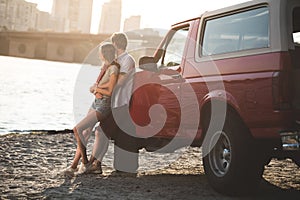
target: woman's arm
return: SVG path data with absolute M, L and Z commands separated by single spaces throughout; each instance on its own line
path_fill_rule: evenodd
M 114 73 L 112 74 L 111 74 L 108 82 L 104 84 L 100 85 L 101 86 L 96 88 L 96 92 L 101 94 L 104 95 L 111 96 L 112 94 L 113 89 L 116 84 L 118 76 Z M 104 88 L 103 87 L 102 89 L 103 85 L 108 86 Z
M 108 88 L 110 84 L 109 81 L 103 84 L 99 85 L 98 84 L 98 88 L 104 89 Z
M 90 87 L 90 92 L 93 93 L 94 93 L 95 89 L 97 86 L 96 82 L 95 84 L 94 82 L 93 86 Z

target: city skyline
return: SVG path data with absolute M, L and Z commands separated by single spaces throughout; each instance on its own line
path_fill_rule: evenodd
M 126 18 L 133 16 L 140 15 L 141 17 L 141 28 L 158 28 L 167 29 L 173 24 L 180 21 L 199 16 L 201 14 L 206 11 L 213 10 L 232 5 L 248 1 L 250 0 L 232 0 L 228 1 L 220 0 L 213 0 L 207 1 L 201 0 L 196 2 L 193 0 L 189 0 L 181 1 L 177 2 L 170 7 L 170 1 L 152 0 L 153 1 L 139 0 L 122 0 L 122 7 L 121 26 L 120 30 L 123 30 L 123 24 Z M 100 21 L 102 5 L 110 0 L 93 0 L 93 10 L 91 27 L 90 32 L 96 35 L 98 32 Z M 52 8 L 52 0 L 25 0 L 28 2 L 32 2 L 37 3 L 40 10 L 45 11 L 50 13 Z

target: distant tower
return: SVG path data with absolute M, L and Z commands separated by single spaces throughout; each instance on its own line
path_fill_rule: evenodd
M 90 33 L 91 23 L 92 18 L 92 14 L 93 0 L 80 0 L 79 9 L 79 27 L 82 33 Z
M 64 32 L 75 32 L 90 33 L 90 29 L 92 13 L 92 8 L 93 0 L 63 0 L 65 1 L 59 0 L 53 0 L 52 16 L 55 18 L 55 31 Z
M 54 23 L 54 28 L 53 26 L 54 31 L 59 32 L 65 32 L 65 25 L 68 20 L 69 4 L 69 0 L 63 0 L 65 1 L 57 0 L 53 0 L 52 13 L 52 17 L 53 17 L 55 22 Z
M 132 16 L 126 19 L 125 18 L 123 30 L 125 32 L 129 31 L 136 30 L 140 29 L 140 26 L 141 16 L 137 15 L 139 16 Z
M 110 2 L 104 3 L 102 7 L 101 18 L 98 32 L 101 33 L 105 33 L 109 34 L 120 31 L 122 6 L 122 1 L 120 0 L 110 0 Z

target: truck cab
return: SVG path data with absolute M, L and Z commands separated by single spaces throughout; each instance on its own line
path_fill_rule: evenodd
M 212 187 L 220 192 L 232 195 L 250 192 L 257 186 L 262 176 L 264 167 L 272 158 L 284 159 L 292 158 L 299 167 L 300 160 L 300 87 L 298 83 L 300 75 L 300 0 L 254 0 L 242 4 L 204 13 L 200 16 L 173 25 L 160 44 L 152 57 L 142 57 L 139 62 L 139 67 L 133 75 L 133 88 L 130 106 L 130 115 L 135 126 L 135 135 L 139 144 L 137 148 L 144 148 L 150 151 L 169 151 L 185 146 L 202 146 L 203 161 L 205 172 Z

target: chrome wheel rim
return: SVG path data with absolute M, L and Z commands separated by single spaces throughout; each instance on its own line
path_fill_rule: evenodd
M 229 139 L 227 135 L 223 132 L 215 134 L 211 141 L 215 141 L 217 138 L 217 141 L 209 154 L 209 160 L 210 166 L 213 172 L 216 176 L 221 177 L 225 175 L 229 170 L 230 167 L 232 154 L 231 155 L 232 149 L 231 144 Z

